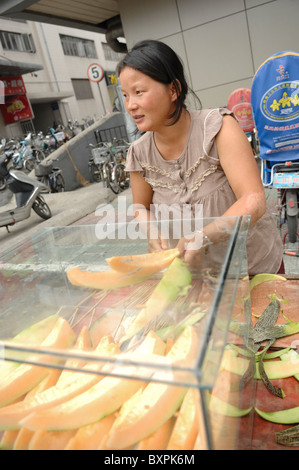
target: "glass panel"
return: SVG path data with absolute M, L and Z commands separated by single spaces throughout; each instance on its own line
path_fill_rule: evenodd
M 1 356 L 0 367 L 16 360 L 29 364 L 84 372 L 86 376 L 119 377 L 133 383 L 154 383 L 168 386 L 169 401 L 178 395 L 175 407 L 179 405 L 180 391 L 193 390 L 197 400 L 196 411 L 199 424 L 197 448 L 235 448 L 240 431 L 240 419 L 232 419 L 223 412 L 226 403 L 243 408 L 249 408 L 253 396 L 237 387 L 240 379 L 224 370 L 221 363 L 228 348 L 247 346 L 249 323 L 246 307 L 251 311 L 245 246 L 249 224 L 249 218 L 195 219 L 193 228 L 215 223 L 220 237 L 218 243 L 201 247 L 199 262 L 192 266 L 181 264 L 180 259 L 174 259 L 179 268 L 173 269 L 174 263 L 163 265 L 163 257 L 156 258 L 156 264 L 130 257 L 148 253 L 147 231 L 148 227 L 134 221 L 114 224 L 104 220 L 94 226 L 80 226 L 58 227 L 45 230 L 18 248 L 8 253 L 0 259 L 1 306 L 0 323 Z M 71 345 L 54 341 L 46 335 L 48 327 L 27 329 L 39 322 L 56 320 L 55 314 L 69 326 L 62 340 L 67 340 L 71 330 Z M 93 348 L 74 349 L 74 342 L 84 327 L 88 328 Z M 104 337 L 118 347 L 113 356 L 94 350 Z M 178 220 L 170 220 L 169 244 L 186 233 L 178 233 Z M 152 353 L 152 337 L 159 340 L 172 354 Z M 236 336 L 230 329 L 232 320 L 240 321 L 245 327 L 242 336 Z M 130 274 L 113 270 L 107 261 L 118 256 L 126 263 L 112 265 Z M 176 350 L 170 347 L 177 344 L 178 338 L 183 338 Z M 132 325 L 137 317 L 140 321 L 131 331 Z M 171 265 L 173 275 L 167 280 Z M 94 273 L 88 280 L 84 273 Z M 159 228 L 165 229 L 165 219 Z M 129 275 L 130 283 L 125 283 Z

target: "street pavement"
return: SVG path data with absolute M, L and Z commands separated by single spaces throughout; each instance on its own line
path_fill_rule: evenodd
M 102 183 L 91 183 L 74 190 L 61 193 L 46 194 L 45 198 L 52 211 L 52 217 L 46 221 L 42 219 L 33 211 L 29 218 L 13 226 L 9 227 L 9 232 L 4 228 L 0 228 L 0 257 L 20 245 L 43 229 L 51 227 L 75 225 L 94 225 L 101 219 L 105 205 L 108 211 L 113 207 L 119 211 L 127 209 L 120 202 L 120 197 L 126 200 L 126 206 L 131 205 L 131 192 L 130 188 L 121 193 L 120 196 L 116 196 L 109 188 L 104 188 Z M 284 255 L 284 259 L 286 274 L 291 275 L 299 275 L 299 256 Z M 0 212 L 15 207 L 14 198 L 10 199 L 6 190 L 0 193 Z M 276 191 L 270 188 L 265 190 L 268 208 L 275 215 Z M 299 241 L 293 244 L 288 242 L 288 238 L 284 236 L 286 232 L 286 226 L 284 225 L 281 231 L 281 236 L 285 241 L 285 249 L 292 251 L 299 254 Z
M 29 238 L 35 235 L 42 230 L 49 227 L 68 226 L 89 215 L 94 215 L 97 207 L 112 202 L 116 196 L 109 188 L 104 188 L 102 183 L 90 183 L 75 190 L 61 193 L 57 193 L 45 194 L 44 197 L 52 212 L 52 217 L 47 220 L 43 220 L 32 210 L 29 218 L 14 225 L 9 227 L 9 233 L 5 227 L 0 227 L 0 256 L 8 252 L 23 243 Z M 15 207 L 15 199 L 9 197 L 9 192 L 6 190 L 0 193 L 0 215 L 1 212 Z

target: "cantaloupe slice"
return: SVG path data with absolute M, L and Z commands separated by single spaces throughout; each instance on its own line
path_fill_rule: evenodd
M 197 389 L 189 389 L 185 396 L 181 406 L 172 432 L 167 446 L 167 450 L 193 450 L 198 432 L 198 426 L 199 418 L 197 410 L 198 410 L 198 402 L 199 398 Z
M 66 272 L 68 279 L 73 285 L 87 288 L 106 290 L 116 289 L 137 284 L 144 281 L 150 277 L 151 273 L 148 272 L 146 268 L 140 268 L 137 272 L 129 273 L 123 273 L 112 270 L 108 270 L 100 272 L 84 271 L 77 267 L 75 267 L 70 269 Z
M 23 401 L 30 401 L 33 397 L 54 386 L 58 383 L 58 380 L 61 376 L 65 378 L 67 377 L 62 374 L 71 374 L 73 373 L 65 370 L 61 373 L 61 370 L 57 369 L 53 369 L 36 387 L 28 392 Z M 19 430 L 17 435 L 13 446 L 13 450 L 28 450 L 30 442 L 34 434 L 35 433 L 30 430 L 24 427 Z M 75 350 L 85 349 L 90 347 L 90 340 L 88 328 L 85 325 L 81 330 L 77 338 L 75 345 Z M 65 367 L 80 367 L 83 365 L 83 361 L 79 359 L 70 359 L 65 363 Z
M 157 430 L 147 437 L 141 440 L 137 445 L 136 450 L 165 450 L 174 424 L 174 419 L 175 418 L 171 417 L 160 426 Z
M 180 254 L 178 248 L 173 249 L 165 250 L 149 253 L 139 255 L 117 256 L 109 258 L 106 258 L 106 261 L 113 270 L 125 273 L 128 273 L 136 271 L 141 268 L 145 268 L 151 274 L 156 273 L 164 269 L 169 266 L 172 261 Z
M 15 441 L 18 435 L 18 430 L 8 430 L 3 433 L 0 444 L 0 450 L 12 450 L 14 446 Z
M 59 317 L 57 314 L 48 317 L 24 329 L 13 337 L 2 341 L 9 343 L 30 347 L 28 346 L 37 346 L 41 344 L 45 339 L 51 331 L 53 327 L 57 321 Z M 10 362 L 0 361 L 0 384 L 6 378 L 11 371 L 21 364 L 21 362 Z M 23 360 L 31 353 L 29 353 L 9 350 L 7 353 L 7 357 L 11 359 L 15 357 L 18 361 Z
M 139 397 L 137 394 L 136 400 L 130 400 L 130 404 L 126 403 L 121 409 L 110 431 L 107 445 L 112 449 L 122 449 L 128 447 L 145 438 L 151 434 L 157 429 L 175 413 L 179 407 L 187 391 L 184 387 L 155 382 L 165 376 L 165 372 L 157 372 L 153 377 L 153 381 L 148 384 L 143 390 Z M 175 342 L 167 356 L 175 365 L 178 361 L 183 367 L 183 364 L 190 365 L 197 355 L 197 336 L 193 327 L 187 326 Z M 173 374 L 173 379 L 176 380 L 176 373 L 174 369 Z
M 12 402 L 17 398 L 23 395 L 36 385 L 48 374 L 50 370 L 48 367 L 44 367 L 28 364 L 22 364 L 10 373 L 0 385 L 0 404 L 3 406 Z M 68 322 L 64 318 L 59 318 L 56 323 L 51 332 L 41 344 L 41 348 L 65 348 L 71 345 L 75 338 L 74 332 Z M 46 364 L 54 364 L 59 360 L 55 356 L 42 354 L 29 357 L 38 363 L 42 362 Z
M 94 362 L 96 363 L 87 364 L 82 367 L 82 372 L 75 372 L 63 371 L 57 382 L 57 384 L 35 395 L 29 399 L 22 402 L 7 406 L 0 409 L 0 429 L 16 429 L 21 427 L 21 420 L 32 413 L 41 410 L 60 404 L 87 390 L 103 378 L 99 373 L 102 369 L 105 363 L 101 362 Z M 110 357 L 120 352 L 119 347 L 113 343 L 111 337 L 103 337 L 96 348 L 96 353 L 102 357 Z M 83 372 L 86 370 L 93 370 L 95 374 Z
M 23 420 L 22 424 L 32 430 L 44 429 L 50 431 L 66 430 L 73 429 L 90 424 L 97 421 L 107 415 L 114 412 L 130 397 L 142 386 L 142 381 L 129 378 L 113 376 L 107 376 L 86 391 L 63 403 L 57 406 L 37 412 L 33 413 Z M 152 332 L 147 335 L 144 341 L 134 352 L 137 361 L 140 354 L 164 354 L 165 344 L 158 336 Z M 114 374 L 131 377 L 138 373 L 138 366 L 134 367 L 130 366 L 120 366 L 114 368 Z
M 52 369 L 49 373 L 36 387 L 29 391 L 25 397 L 24 396 L 24 401 L 30 400 L 34 396 L 55 385 L 61 373 L 60 369 Z M 25 428 L 21 428 L 17 433 L 13 447 L 13 450 L 27 450 L 31 439 L 33 435 L 33 432 Z
M 122 344 L 136 334 L 152 320 L 162 312 L 170 303 L 176 299 L 183 289 L 187 287 L 191 284 L 192 278 L 191 273 L 183 261 L 179 258 L 175 258 L 152 293 L 145 306 L 136 316 L 132 323 L 127 330 L 125 335 L 121 338 L 120 343 Z
M 41 429 L 33 434 L 33 436 L 29 444 L 29 450 L 64 450 L 65 446 L 67 445 L 69 441 L 74 435 L 76 431 L 54 432 L 48 432 Z
M 70 440 L 66 446 L 64 450 L 96 450 L 100 446 L 102 439 L 106 436 L 110 429 L 115 419 L 115 414 L 111 414 L 98 421 L 92 424 L 85 426 L 81 427 L 76 433 Z

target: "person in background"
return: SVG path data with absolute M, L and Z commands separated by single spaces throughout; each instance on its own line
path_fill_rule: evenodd
M 281 239 L 273 217 L 267 210 L 264 190 L 258 169 L 248 141 L 233 113 L 225 108 L 203 109 L 197 96 L 188 86 L 182 62 L 175 52 L 163 42 L 154 40 L 145 40 L 137 43 L 118 64 L 117 71 L 124 99 L 125 108 L 135 122 L 138 129 L 144 135 L 132 143 L 127 155 L 126 170 L 130 172 L 130 178 L 135 216 L 139 220 L 150 221 L 154 218 L 152 208 L 164 204 L 195 207 L 201 205 L 203 218 L 216 217 L 220 219 L 205 226 L 202 234 L 201 245 L 216 244 L 225 231 L 225 225 L 229 223 L 229 216 L 250 216 L 250 226 L 247 241 L 248 270 L 251 275 L 262 272 L 275 273 L 283 273 L 283 248 Z M 190 249 L 191 236 L 183 236 L 177 243 L 181 256 L 189 263 L 194 256 L 194 249 Z M 149 250 L 168 249 L 168 242 L 162 235 L 149 240 Z M 197 110 L 187 109 L 187 100 L 191 95 L 195 96 L 199 105 Z

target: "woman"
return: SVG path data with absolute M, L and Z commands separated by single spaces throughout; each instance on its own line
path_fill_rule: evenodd
M 227 224 L 228 216 L 249 215 L 251 220 L 247 244 L 248 266 L 249 273 L 255 274 L 261 272 L 282 272 L 282 243 L 273 218 L 267 211 L 264 191 L 258 169 L 247 138 L 232 113 L 224 108 L 194 111 L 189 111 L 186 106 L 187 92 L 195 94 L 188 88 L 182 63 L 173 50 L 162 42 L 151 40 L 138 42 L 118 65 L 117 69 L 126 109 L 135 122 L 139 131 L 145 134 L 131 145 L 127 158 L 127 169 L 130 173 L 131 184 L 135 213 L 139 220 L 152 220 L 151 207 L 165 204 L 192 205 L 202 205 L 204 218 L 226 216 L 223 222 Z M 215 230 L 215 224 L 209 224 L 204 228 L 203 243 L 216 243 L 219 236 L 219 227 Z M 189 237 L 184 237 L 177 244 L 186 261 L 190 261 Z M 149 241 L 150 249 L 164 249 L 168 247 L 167 242 L 162 238 Z

